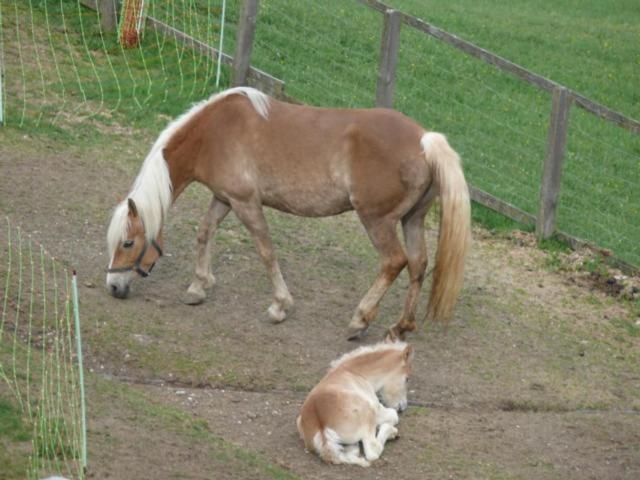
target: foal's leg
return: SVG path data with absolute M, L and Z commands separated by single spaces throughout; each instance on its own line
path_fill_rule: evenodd
M 373 284 L 360 302 L 349 325 L 349 340 L 355 340 L 361 336 L 375 317 L 377 313 L 379 302 L 398 275 L 407 263 L 407 259 L 396 233 L 396 220 L 388 219 L 365 219 L 360 217 L 374 246 L 378 251 L 381 257 L 381 263 L 379 273 Z
M 268 226 L 264 217 L 261 205 L 253 202 L 232 202 L 232 208 L 236 214 L 252 235 L 259 254 L 266 268 L 273 286 L 274 294 L 274 300 L 268 310 L 269 318 L 275 322 L 282 322 L 286 317 L 286 311 L 293 306 L 293 299 L 285 283 L 280 270 L 269 234 Z
M 404 339 L 405 333 L 416 330 L 415 318 L 419 294 L 423 283 L 428 261 L 427 250 L 424 235 L 424 223 L 426 214 L 430 207 L 435 196 L 435 192 L 428 192 L 402 220 L 402 224 L 407 254 L 410 285 L 406 298 L 404 308 L 399 320 L 388 332 L 388 336 L 394 339 L 399 338 Z
M 376 426 L 377 425 L 373 424 L 369 432 L 362 438 L 362 442 L 365 459 L 369 462 L 377 460 L 380 456 L 384 448 L 384 443 L 380 442 L 377 437 L 376 432 Z M 384 438 L 385 442 L 387 438 L 386 435 Z M 389 432 L 385 432 L 385 434 L 389 435 Z M 382 424 L 385 425 L 390 425 L 388 424 Z
M 383 448 L 388 440 L 391 440 L 396 438 L 398 434 L 398 431 L 396 427 L 389 423 L 384 423 L 379 426 L 378 432 L 376 436 L 376 440 L 381 444 Z
M 226 216 L 230 210 L 230 206 L 218 200 L 213 196 L 207 213 L 202 220 L 197 233 L 197 254 L 195 270 L 195 277 L 183 298 L 184 303 L 195 305 L 201 303 L 206 296 L 205 289 L 210 288 L 215 284 L 215 278 L 212 273 L 211 268 L 211 252 L 213 243 L 212 238 L 219 225 Z

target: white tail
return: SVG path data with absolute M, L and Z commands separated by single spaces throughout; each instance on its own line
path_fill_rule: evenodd
M 436 321 L 446 322 L 450 319 L 451 313 L 462 285 L 465 259 L 470 243 L 470 201 L 468 187 L 462 170 L 459 156 L 450 146 L 445 136 L 435 132 L 428 132 L 422 136 L 421 143 L 428 163 L 432 169 L 441 201 L 439 238 L 433 279 L 427 313 L 427 318 Z

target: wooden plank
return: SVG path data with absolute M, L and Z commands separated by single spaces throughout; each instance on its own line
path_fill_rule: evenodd
M 233 79 L 232 84 L 235 86 L 245 85 L 248 77 L 256 23 L 258 10 L 258 0 L 244 0 L 239 20 L 236 36 L 236 46 L 234 55 L 233 70 Z
M 118 22 L 117 18 L 118 14 L 119 0 L 96 0 L 96 5 L 100 15 L 100 24 L 103 31 L 108 32 L 115 32 L 118 26 Z
M 393 108 L 393 99 L 395 87 L 396 69 L 398 54 L 400 27 L 401 29 L 401 17 L 399 12 L 391 9 L 384 12 L 384 25 L 381 40 L 379 68 L 376 95 L 376 107 Z
M 616 124 L 636 134 L 640 134 L 640 122 L 639 122 L 596 102 L 589 99 L 571 90 L 571 95 L 576 105 L 600 118 Z
M 515 76 L 528 83 L 544 90 L 551 92 L 562 85 L 543 76 L 529 70 L 504 58 L 456 36 L 415 17 L 399 12 L 403 23 L 427 34 L 464 52 Z M 640 135 L 640 122 L 615 111 L 564 86 L 579 107 L 603 119 L 614 123 L 635 133 Z M 390 7 L 377 0 L 357 0 L 361 3 L 384 14 Z
M 184 33 L 152 17 L 147 16 L 146 21 L 148 26 L 189 46 L 199 52 L 212 58 L 217 61 L 220 52 L 215 48 Z M 284 98 L 284 94 L 285 82 L 272 76 L 265 72 L 250 66 L 247 81 L 248 84 L 257 88 L 264 92 L 277 98 Z M 231 66 L 233 65 L 233 58 L 227 54 L 222 53 L 222 63 Z
M 533 215 L 518 208 L 513 205 L 477 188 L 470 185 L 469 187 L 470 195 L 472 200 L 511 219 L 521 223 L 527 226 L 533 226 L 536 222 L 536 217 Z
M 553 93 L 548 139 L 547 152 L 544 163 L 540 194 L 540 203 L 536 225 L 536 236 L 540 240 L 549 238 L 555 232 L 556 210 L 559 194 L 566 141 L 569 111 L 571 102 L 568 90 L 563 87 L 558 87 Z
M 79 0 L 79 3 L 83 6 L 93 10 L 99 11 L 100 17 L 100 22 L 102 30 L 106 32 L 115 32 L 117 29 L 117 21 L 121 3 L 121 0 Z

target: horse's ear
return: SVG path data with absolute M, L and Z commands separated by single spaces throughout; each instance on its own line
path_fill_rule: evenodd
M 413 358 L 414 351 L 412 346 L 411 345 L 407 345 L 403 351 L 403 360 L 407 363 L 411 362 Z
M 138 215 L 138 213 L 136 205 L 133 199 L 132 198 L 128 198 L 127 200 L 128 202 L 129 214 L 133 217 L 137 217 Z

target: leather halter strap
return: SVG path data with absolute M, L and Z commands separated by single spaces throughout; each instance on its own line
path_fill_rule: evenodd
M 152 270 L 155 265 L 155 262 L 152 263 L 147 272 L 141 268 L 141 262 L 145 255 L 149 246 L 149 242 L 145 240 L 145 244 L 143 249 L 136 259 L 133 265 L 126 267 L 120 267 L 107 269 L 107 273 L 122 273 L 130 271 L 134 271 L 144 278 L 148 277 Z M 161 248 L 158 244 L 154 238 L 150 243 L 156 250 L 159 256 L 163 256 L 163 252 Z

